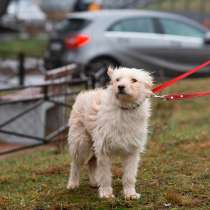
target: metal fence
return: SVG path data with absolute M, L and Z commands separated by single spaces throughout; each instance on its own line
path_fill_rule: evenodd
M 21 86 L 25 84 L 29 78 L 25 78 L 28 77 L 36 75 L 39 76 L 44 73 L 43 62 L 43 60 L 39 58 L 33 57 L 27 57 L 24 53 L 20 52 L 14 57 L 8 56 L 8 50 L 3 51 L 2 49 L 0 52 L 0 64 L 1 68 L 0 77 L 0 88 L 4 87 L 8 87 L 12 85 L 16 86 L 20 85 Z
M 13 152 L 29 148 L 51 143 L 65 137 L 68 126 L 68 121 L 69 113 L 75 97 L 81 89 L 87 89 L 90 83 L 87 78 L 77 79 L 72 78 L 72 72 L 78 68 L 74 65 L 70 65 L 65 67 L 60 68 L 47 72 L 45 76 L 45 81 L 39 84 L 23 85 L 15 87 L 11 87 L 0 89 L 0 142 L 13 143 L 17 144 L 17 147 L 4 151 L 0 151 L 0 155 L 4 155 Z

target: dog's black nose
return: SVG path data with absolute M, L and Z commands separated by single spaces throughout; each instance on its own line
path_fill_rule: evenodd
M 125 86 L 123 85 L 119 85 L 118 88 L 119 93 L 125 93 Z
M 118 88 L 119 91 L 123 91 L 125 88 L 125 86 L 123 85 L 119 85 Z

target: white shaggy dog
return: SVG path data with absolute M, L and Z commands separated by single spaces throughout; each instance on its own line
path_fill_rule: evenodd
M 107 89 L 97 89 L 79 94 L 73 107 L 70 119 L 70 126 L 68 139 L 71 158 L 71 166 L 70 175 L 67 188 L 72 189 L 79 187 L 79 175 L 80 169 L 83 164 L 87 163 L 89 171 L 89 178 L 91 186 L 99 186 L 99 198 L 107 198 L 114 197 L 112 188 L 111 159 L 113 155 L 118 155 L 122 157 L 123 163 L 123 179 L 122 177 L 124 195 L 126 199 L 137 199 L 141 196 L 135 191 L 135 184 L 140 154 L 144 149 L 147 140 L 148 126 L 148 119 L 150 116 L 150 103 L 148 98 L 151 94 L 152 78 L 149 73 L 142 70 L 125 68 L 113 69 L 109 67 L 108 72 L 111 82 Z

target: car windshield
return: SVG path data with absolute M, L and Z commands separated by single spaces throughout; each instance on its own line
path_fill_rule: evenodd
M 69 18 L 71 19 L 67 19 L 59 23 L 56 27 L 56 32 L 57 30 L 60 34 L 61 33 L 76 32 L 81 30 L 85 28 L 89 23 L 90 21 L 86 19 L 78 18 Z

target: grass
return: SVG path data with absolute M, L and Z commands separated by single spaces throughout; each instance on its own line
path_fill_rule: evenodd
M 142 156 L 142 161 L 137 180 L 137 191 L 141 192 L 141 198 L 136 201 L 125 201 L 121 194 L 121 178 L 120 163 L 116 161 L 113 168 L 114 179 L 113 183 L 116 197 L 114 200 L 98 200 L 96 189 L 91 189 L 88 185 L 88 179 L 85 169 L 82 174 L 81 185 L 79 189 L 72 192 L 66 190 L 69 166 L 69 158 L 67 152 L 60 154 L 56 154 L 53 148 L 49 148 L 42 150 L 35 150 L 31 153 L 20 153 L 8 159 L 0 160 L 0 209 L 41 209 L 60 210 L 73 209 L 77 210 L 81 209 L 88 210 L 92 209 L 103 210 L 111 209 L 120 210 L 128 209 L 137 210 L 210 210 L 210 131 L 209 127 L 210 123 L 210 97 L 204 97 L 193 100 L 179 101 L 173 102 L 157 101 L 153 101 L 153 115 L 151 121 L 151 128 L 150 139 L 146 153 Z M 197 79 L 182 82 L 166 92 L 197 90 L 203 90 L 210 89 L 210 79 Z
M 47 40 L 42 38 L 34 38 L 22 39 L 18 38 L 13 40 L 1 42 L 0 45 L 0 57 L 3 58 L 16 58 L 18 53 L 22 52 L 23 53 L 27 55 L 25 56 L 31 57 L 29 56 L 36 57 L 43 57 L 45 49 L 47 44 Z
M 159 0 L 160 1 L 155 1 L 155 2 L 150 4 L 146 7 L 147 9 L 156 10 L 176 11 L 189 11 L 198 12 L 202 11 L 203 13 L 205 12 L 209 12 L 210 10 L 210 1 L 196 0 Z

